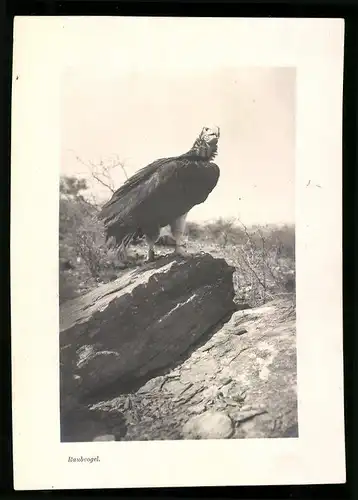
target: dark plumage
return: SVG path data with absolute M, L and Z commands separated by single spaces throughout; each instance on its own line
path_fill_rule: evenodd
M 131 240 L 140 232 L 145 234 L 150 248 L 148 256 L 149 261 L 154 257 L 153 246 L 159 235 L 160 228 L 169 225 L 177 242 L 177 252 L 183 255 L 181 240 L 184 230 L 185 218 L 190 209 L 206 200 L 208 196 L 217 184 L 220 174 L 219 167 L 211 161 L 217 155 L 217 144 L 220 132 L 218 127 L 209 128 L 204 127 L 190 150 L 181 156 L 160 159 L 141 169 L 124 183 L 113 195 L 111 199 L 104 205 L 99 215 L 104 222 L 108 238 L 113 237 L 117 246 L 124 250 Z

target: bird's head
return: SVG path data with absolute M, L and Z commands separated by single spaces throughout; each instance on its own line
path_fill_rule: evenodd
M 210 161 L 216 156 L 217 152 L 218 140 L 220 136 L 220 130 L 218 126 L 212 126 L 210 127 L 206 126 L 202 128 L 199 136 L 196 140 L 191 151 L 193 153 L 197 156 L 204 158 Z
M 211 161 L 217 154 L 218 140 L 220 136 L 220 130 L 218 126 L 210 126 L 212 127 L 204 126 L 199 135 L 195 141 L 190 151 L 181 156 L 193 158 L 199 158 L 204 160 Z
M 217 144 L 218 140 L 220 136 L 220 128 L 217 126 L 213 126 L 209 127 L 205 126 L 206 127 L 203 127 L 201 132 L 199 138 L 210 146 L 216 144 Z

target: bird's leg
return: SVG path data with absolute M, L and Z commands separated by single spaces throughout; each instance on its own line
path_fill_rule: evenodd
M 152 262 L 156 259 L 155 258 L 154 246 L 159 236 L 159 229 L 157 233 L 158 234 L 152 235 L 146 235 L 146 241 L 148 245 L 148 251 L 147 255 L 146 262 Z
M 155 242 L 152 242 L 148 243 L 149 246 L 146 261 L 149 262 L 153 262 L 155 260 L 154 243 Z
M 174 253 L 183 257 L 190 255 L 186 251 L 183 237 L 184 235 L 186 220 L 187 214 L 183 214 L 182 216 L 177 219 L 170 225 L 172 234 L 176 242 L 176 245 Z

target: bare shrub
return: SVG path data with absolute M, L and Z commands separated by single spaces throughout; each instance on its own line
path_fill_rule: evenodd
M 60 278 L 60 301 L 75 297 L 80 292 L 89 290 L 99 281 L 107 281 L 110 275 L 107 271 L 115 268 L 117 260 L 116 252 L 109 248 L 105 240 L 105 233 L 103 225 L 97 218 L 97 207 L 84 199 L 80 192 L 86 189 L 86 185 L 81 182 L 68 181 L 68 178 L 62 178 L 61 182 L 59 238 Z M 61 266 L 61 262 L 67 264 Z
M 218 219 L 212 222 L 207 223 L 203 226 L 202 233 L 206 241 L 215 241 L 219 245 L 224 248 L 228 245 L 239 244 L 243 242 L 243 232 L 241 228 L 237 225 L 235 218 L 226 219 L 222 218 L 218 218 Z
M 101 159 L 98 163 L 91 161 L 85 161 L 78 155 L 74 152 L 76 160 L 87 168 L 91 177 L 99 184 L 106 188 L 113 194 L 116 190 L 115 183 L 113 178 L 113 174 L 114 170 L 120 168 L 126 179 L 128 179 L 128 175 L 126 170 L 124 161 L 120 160 L 119 156 L 117 155 L 112 156 L 105 159 Z
M 281 295 L 293 294 L 295 290 L 294 231 L 290 228 L 283 229 L 256 226 L 250 230 L 241 221 L 240 223 L 247 241 L 238 245 L 230 245 L 229 253 L 236 268 L 234 279 L 234 284 L 237 291 L 237 299 L 252 306 L 261 305 Z M 283 234 L 285 238 L 285 244 L 280 238 Z
M 295 290 L 295 233 L 294 226 L 285 225 L 280 227 L 272 225 L 247 227 L 238 219 L 228 219 L 220 218 L 215 221 L 201 225 L 190 223 L 188 232 L 188 237 L 201 243 L 204 250 L 215 251 L 216 255 L 224 258 L 237 269 L 234 274 L 234 286 L 236 293 L 236 299 L 238 303 L 246 303 L 252 307 L 261 305 L 278 296 L 285 294 L 294 294 Z
M 190 239 L 195 240 L 196 240 L 203 237 L 203 228 L 200 224 L 190 221 L 188 221 L 186 225 L 186 233 Z

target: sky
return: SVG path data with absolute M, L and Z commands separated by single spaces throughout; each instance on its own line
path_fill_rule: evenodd
M 195 64 L 182 70 L 158 71 L 145 65 L 127 63 L 97 71 L 100 54 L 95 53 L 92 60 L 87 60 L 85 65 L 78 63 L 70 65 L 62 75 L 61 92 L 61 174 L 88 177 L 88 171 L 76 158 L 97 163 L 117 155 L 124 163 L 128 176 L 158 158 L 179 155 L 189 150 L 202 127 L 212 124 L 219 125 L 221 133 L 216 161 L 221 172 L 217 186 L 204 203 L 193 208 L 187 219 L 200 222 L 222 217 L 238 218 L 246 224 L 277 224 L 294 222 L 295 99 L 296 77 L 295 68 L 225 66 L 218 63 L 209 68 L 195 68 Z M 111 193 L 95 182 L 90 182 L 90 190 L 101 201 L 107 200 Z M 117 188 L 125 181 L 123 171 L 119 168 L 112 173 Z

